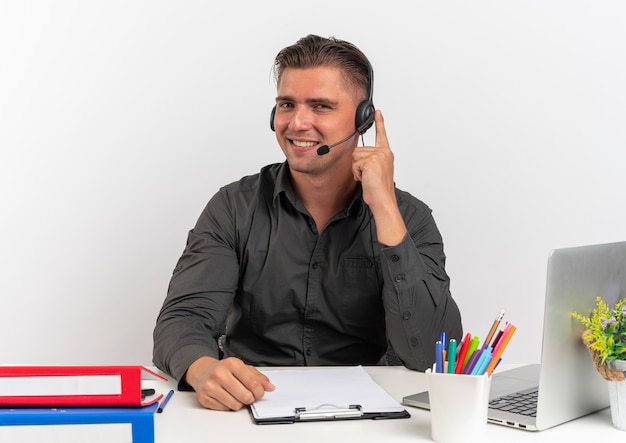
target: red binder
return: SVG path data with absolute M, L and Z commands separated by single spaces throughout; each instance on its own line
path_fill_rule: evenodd
M 142 380 L 166 380 L 168 379 L 142 366 L 0 366 L 0 406 L 24 406 L 33 407 L 37 406 L 60 407 L 118 407 L 145 406 L 159 401 L 164 396 L 160 394 L 146 395 L 142 391 Z

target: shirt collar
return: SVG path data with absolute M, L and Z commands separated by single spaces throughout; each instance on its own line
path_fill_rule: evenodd
M 277 204 L 280 194 L 284 194 L 293 206 L 297 208 L 298 206 L 296 197 L 291 183 L 288 163 L 286 161 L 281 164 L 277 173 L 273 196 L 274 203 Z M 347 208 L 343 211 L 346 216 L 354 212 L 360 215 L 366 206 L 362 198 L 362 188 L 361 183 L 358 183 L 356 191 L 352 201 L 348 204 Z
M 287 162 L 285 160 L 280 166 L 277 173 L 276 178 L 274 189 L 273 198 L 275 204 L 276 204 L 281 194 L 285 194 L 289 201 L 295 206 L 295 193 L 294 193 L 289 174 L 289 167 Z

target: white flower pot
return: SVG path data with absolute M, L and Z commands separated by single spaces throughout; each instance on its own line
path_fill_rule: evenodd
M 612 423 L 615 428 L 626 431 L 626 381 L 608 381 L 609 394 Z M 614 361 L 608 365 L 610 369 L 622 371 L 622 372 L 626 371 L 626 361 Z

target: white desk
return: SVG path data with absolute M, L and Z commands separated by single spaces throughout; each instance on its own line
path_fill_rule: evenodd
M 162 414 L 155 414 L 156 443 L 205 443 L 211 441 L 293 443 L 375 442 L 384 443 L 430 441 L 430 412 L 407 406 L 411 419 L 379 420 L 358 420 L 300 423 L 284 425 L 255 425 L 247 409 L 234 412 L 209 411 L 199 407 L 194 393 L 176 392 Z M 541 432 L 532 432 L 488 424 L 486 442 L 532 442 L 579 441 L 593 436 L 591 443 L 626 439 L 626 433 L 612 427 L 609 408 L 599 412 Z M 426 390 L 426 379 L 423 373 L 408 370 L 402 367 L 367 367 L 367 373 L 399 402 L 406 395 Z M 471 436 L 468 436 L 468 443 L 472 442 Z
M 155 443 L 205 443 L 209 442 L 334 443 L 371 443 L 430 442 L 430 412 L 407 406 L 412 418 L 387 420 L 355 420 L 301 423 L 278 425 L 255 425 L 247 408 L 234 412 L 212 411 L 204 409 L 198 404 L 194 393 L 176 391 L 163 412 L 155 415 Z M 624 440 L 626 433 L 612 427 L 609 408 L 596 413 L 541 432 L 531 432 L 491 424 L 487 424 L 486 442 L 532 442 L 585 441 L 592 443 Z M 63 433 L 56 433 L 46 427 L 27 427 L 28 437 L 22 437 L 9 433 L 17 430 L 4 429 L 5 433 L 0 435 L 0 441 L 15 443 L 57 443 L 112 443 L 120 443 L 120 439 L 112 440 L 112 435 L 119 437 L 120 433 L 113 433 L 110 428 L 86 429 L 83 434 L 73 428 Z M 366 367 L 367 371 L 376 382 L 400 402 L 404 396 L 426 390 L 426 374 L 399 367 Z M 154 387 L 160 392 L 166 393 L 171 389 L 175 389 L 175 381 L 165 382 L 143 382 L 148 387 Z M 474 443 L 472 436 L 468 436 L 466 443 Z M 512 366 L 502 365 L 504 369 Z

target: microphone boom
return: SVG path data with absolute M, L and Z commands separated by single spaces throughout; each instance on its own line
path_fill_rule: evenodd
M 332 148 L 347 141 L 358 133 L 357 131 L 356 131 L 351 134 L 345 138 L 341 140 L 340 141 L 330 145 L 324 145 L 318 148 L 316 153 L 320 156 L 327 154 L 330 150 Z

